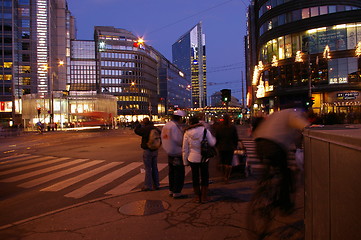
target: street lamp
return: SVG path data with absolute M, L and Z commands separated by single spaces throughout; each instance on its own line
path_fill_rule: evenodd
M 50 114 L 50 125 L 52 129 L 53 131 L 54 129 L 54 78 L 55 76 L 58 77 L 58 74 L 54 71 L 53 70 L 51 77 L 51 97 Z M 64 65 L 64 61 L 62 60 L 58 60 L 58 64 L 57 66 L 59 67 Z

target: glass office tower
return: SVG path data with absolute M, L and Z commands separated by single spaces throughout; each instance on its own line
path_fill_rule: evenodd
M 5 123 L 10 121 L 20 123 L 21 103 L 22 96 L 29 94 L 35 94 L 40 98 L 45 98 L 50 99 L 54 90 L 61 90 L 65 89 L 66 79 L 66 67 L 70 49 L 69 40 L 71 36 L 70 32 L 71 24 L 71 15 L 68 10 L 66 0 L 0 0 L 0 33 L 1 37 L 0 68 L 0 119 Z M 42 106 L 42 111 L 53 113 L 50 103 L 46 105 Z
M 179 67 L 185 75 L 187 79 L 191 82 L 192 96 L 192 107 L 203 107 L 207 105 L 206 69 L 206 62 L 205 39 L 205 35 L 202 30 L 202 23 L 200 22 L 189 31 L 179 38 L 172 46 L 172 53 L 173 63 Z

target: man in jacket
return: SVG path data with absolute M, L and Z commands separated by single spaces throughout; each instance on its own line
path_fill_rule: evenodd
M 163 149 L 165 150 L 168 156 L 169 182 L 169 187 L 170 195 L 174 198 L 182 198 L 187 197 L 181 193 L 183 188 L 185 175 L 185 169 L 182 158 L 182 147 L 183 135 L 184 127 L 182 123 L 182 118 L 186 116 L 185 112 L 181 110 L 176 110 L 172 116 L 172 120 L 165 124 L 162 130 L 161 136 Z
M 159 174 L 157 165 L 158 149 L 154 150 L 149 149 L 148 145 L 149 137 L 151 130 L 155 129 L 160 132 L 147 117 L 143 119 L 142 124 L 135 126 L 134 132 L 138 135 L 142 137 L 141 144 L 141 148 L 144 149 L 143 156 L 143 160 L 145 171 L 145 175 L 144 186 L 141 191 L 146 191 L 155 190 L 159 189 L 160 184 L 159 181 Z

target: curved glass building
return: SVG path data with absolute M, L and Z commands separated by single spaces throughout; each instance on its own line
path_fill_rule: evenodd
M 248 18 L 247 59 L 247 72 L 249 100 L 255 111 L 273 112 L 283 105 L 291 103 L 298 103 L 308 107 L 312 107 L 313 111 L 318 114 L 326 114 L 333 112 L 343 117 L 341 122 L 358 122 L 361 118 L 361 63 L 360 59 L 361 53 L 361 2 L 356 0 L 341 1 L 321 0 L 317 1 L 297 0 L 254 0 L 249 8 Z

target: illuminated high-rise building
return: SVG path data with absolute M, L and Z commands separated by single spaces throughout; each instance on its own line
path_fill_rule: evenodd
M 29 94 L 34 94 L 41 98 L 50 98 L 54 90 L 62 90 L 66 88 L 67 69 L 70 53 L 70 38 L 74 37 L 75 30 L 72 27 L 74 21 L 68 9 L 66 0 L 0 0 L 1 11 L 0 18 L 1 51 L 0 56 L 0 119 L 4 122 L 8 122 L 12 119 L 19 122 L 16 118 L 21 112 L 21 100 L 24 95 Z M 51 107 L 42 110 L 53 113 Z
M 130 121 L 134 121 L 139 117 L 141 119 L 146 116 L 158 115 L 158 74 L 157 70 L 159 57 L 155 51 L 145 43 L 145 40 L 136 36 L 131 32 L 127 30 L 110 26 L 96 26 L 94 34 L 95 39 L 97 70 L 97 86 L 98 93 L 113 95 L 117 97 L 117 114 Z
M 189 31 L 180 37 L 172 46 L 172 55 L 173 63 L 178 66 L 185 75 L 187 79 L 191 82 L 192 96 L 192 107 L 203 107 L 207 105 L 206 69 L 206 60 L 205 39 L 205 35 L 202 29 L 202 23 L 200 22 Z

